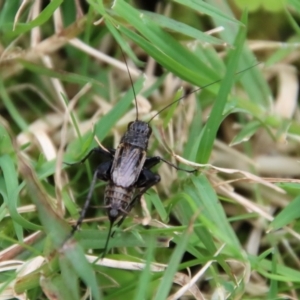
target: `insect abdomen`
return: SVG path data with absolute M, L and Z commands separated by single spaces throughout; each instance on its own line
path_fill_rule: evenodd
M 134 188 L 130 189 L 108 184 L 105 189 L 104 200 L 105 204 L 107 207 L 107 214 L 111 221 L 115 221 L 118 217 L 127 213 L 127 209 L 132 199 L 135 190 Z

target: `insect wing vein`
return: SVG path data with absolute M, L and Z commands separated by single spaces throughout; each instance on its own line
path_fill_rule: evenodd
M 126 145 L 122 145 L 118 150 L 117 153 L 119 156 L 117 159 L 115 164 L 112 169 L 112 180 L 117 186 L 121 186 L 125 188 L 133 185 L 137 180 L 141 171 L 146 157 L 145 153 L 138 148 L 126 147 Z

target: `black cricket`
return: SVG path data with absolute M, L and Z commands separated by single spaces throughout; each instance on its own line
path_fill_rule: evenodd
M 136 120 L 128 124 L 127 130 L 121 139 L 120 143 L 116 149 L 105 150 L 99 147 L 93 149 L 78 163 L 83 163 L 91 154 L 96 153 L 107 160 L 99 165 L 94 173 L 92 182 L 83 208 L 77 221 L 66 241 L 73 235 L 81 224 L 89 207 L 97 179 L 108 182 L 105 189 L 104 196 L 104 207 L 110 222 L 110 225 L 103 255 L 104 256 L 107 249 L 110 236 L 113 236 L 112 229 L 114 224 L 118 220 L 116 227 L 120 226 L 135 204 L 147 190 L 156 184 L 160 181 L 160 176 L 152 172 L 150 169 L 162 161 L 175 168 L 175 169 L 191 173 L 197 170 L 188 170 L 182 169 L 158 156 L 151 157 L 147 157 L 147 152 L 149 139 L 152 133 L 152 130 L 149 124 L 155 116 L 165 109 L 179 101 L 179 99 L 165 107 L 147 122 L 142 121 L 138 119 L 138 109 L 137 102 L 132 80 L 126 61 L 124 56 L 124 58 L 132 86 L 135 101 L 136 111 Z

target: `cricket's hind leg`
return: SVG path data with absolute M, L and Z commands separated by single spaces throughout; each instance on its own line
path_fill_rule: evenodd
M 110 172 L 112 164 L 112 161 L 108 161 L 103 163 L 99 165 L 94 173 L 93 177 L 86 200 L 82 209 L 79 217 L 75 225 L 72 226 L 72 229 L 70 233 L 66 238 L 64 242 L 64 243 L 70 239 L 78 229 L 82 222 L 90 205 L 90 204 L 95 187 L 97 179 L 103 180 L 104 181 L 108 181 L 110 178 Z
M 144 168 L 150 169 L 151 168 L 157 164 L 162 161 L 163 162 L 169 165 L 177 170 L 182 171 L 189 173 L 193 173 L 197 171 L 197 169 L 189 170 L 183 169 L 166 160 L 161 157 L 157 156 L 153 157 L 148 157 L 145 162 L 144 164 Z

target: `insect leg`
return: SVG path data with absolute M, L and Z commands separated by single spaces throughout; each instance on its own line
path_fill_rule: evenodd
M 157 157 L 147 157 L 144 163 L 144 169 L 150 169 L 156 165 L 160 162 L 160 157 L 156 156 Z
M 137 188 L 141 188 L 141 189 L 139 193 L 141 195 L 143 194 L 150 188 L 154 185 L 158 183 L 160 180 L 161 179 L 159 175 L 154 173 L 149 169 L 148 168 L 144 168 L 141 172 L 138 179 L 136 183 Z M 158 163 L 155 163 L 155 164 L 150 167 L 152 167 Z M 130 204 L 131 205 L 132 201 Z
M 114 159 L 115 149 L 109 149 L 109 151 L 106 151 L 100 147 L 96 147 L 92 149 L 91 149 L 87 155 L 82 159 L 78 162 L 74 163 L 68 163 L 64 162 L 64 164 L 71 166 L 78 164 L 84 163 L 92 154 L 97 153 L 98 153 L 104 157 L 110 159 Z
M 146 168 L 150 168 L 162 161 L 166 163 L 177 170 L 182 171 L 189 172 L 187 173 L 192 173 L 197 171 L 197 169 L 189 170 L 183 169 L 178 167 L 172 163 L 158 156 L 154 156 L 156 157 L 150 157 L 146 159 L 144 166 Z
M 88 195 L 85 202 L 83 209 L 81 211 L 79 218 L 76 223 L 73 227 L 69 235 L 66 239 L 65 241 L 66 241 L 72 237 L 78 228 L 81 224 L 85 216 L 90 204 L 97 179 L 99 179 L 105 181 L 109 180 L 110 176 L 110 170 L 112 165 L 112 161 L 108 161 L 103 163 L 99 165 L 94 173 L 93 177 L 92 182 L 89 189 Z

